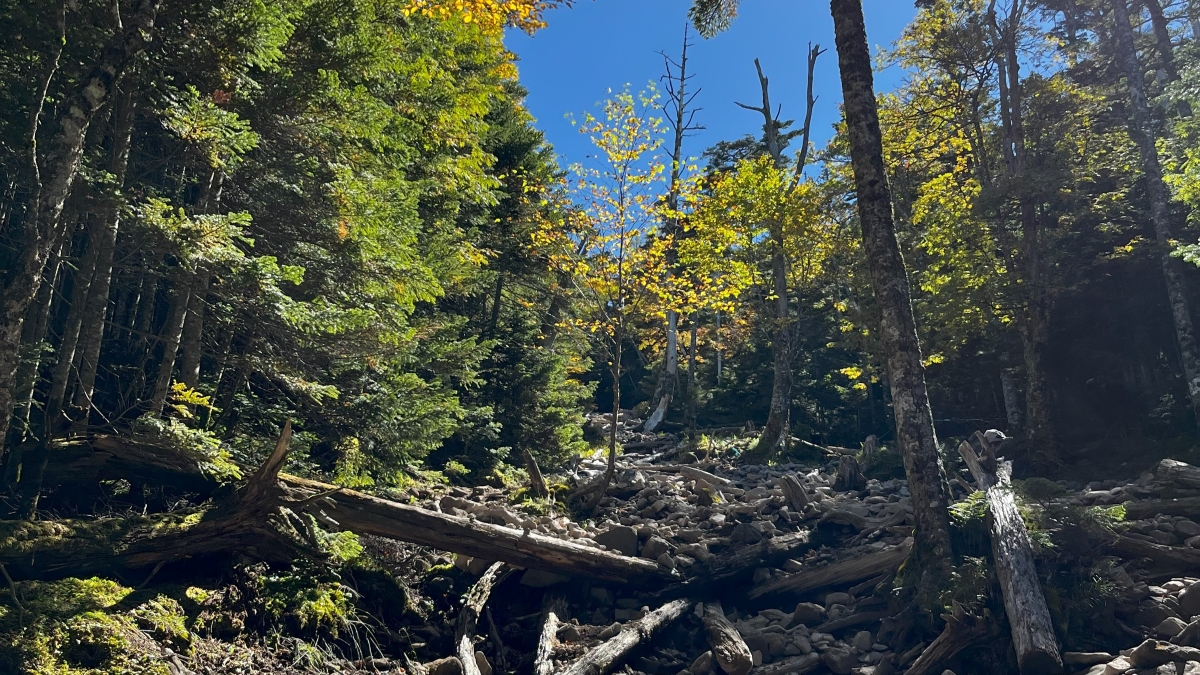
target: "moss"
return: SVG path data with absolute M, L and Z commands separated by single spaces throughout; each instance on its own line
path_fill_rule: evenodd
M 69 519 L 50 521 L 0 521 L 0 552 L 7 556 L 34 556 L 39 553 L 82 559 L 117 555 L 133 542 L 175 534 L 187 530 L 201 522 L 207 511 L 206 507 L 133 518 Z
M 124 675 L 130 673 L 153 675 L 168 675 L 161 658 L 162 651 L 158 644 L 140 630 L 134 612 L 120 612 L 120 604 L 134 591 L 112 581 L 98 578 L 82 579 L 70 578 L 53 582 L 25 581 L 17 585 L 24 612 L 15 609 L 9 598 L 0 622 L 0 672 L 26 673 L 30 675 Z
M 172 645 L 176 650 L 189 651 L 192 637 L 186 626 L 187 618 L 181 605 L 176 599 L 160 595 L 139 606 L 131 612 L 140 627 L 144 630 L 150 631 L 153 636 Z
M 258 594 L 258 600 L 268 614 L 278 620 L 292 623 L 298 630 L 313 633 L 324 631 L 335 637 L 356 618 L 356 606 L 347 588 L 329 571 L 296 567 L 283 573 L 267 571 L 254 577 L 252 581 Z
M 898 478 L 906 478 L 902 457 L 899 453 L 887 448 L 881 448 L 874 453 L 871 464 L 864 471 L 864 476 L 869 479 L 876 479 L 882 481 Z

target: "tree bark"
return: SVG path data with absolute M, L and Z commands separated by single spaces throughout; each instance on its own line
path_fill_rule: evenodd
M 51 371 L 51 385 L 45 407 L 43 423 L 44 434 L 53 436 L 61 428 L 60 419 L 75 360 L 76 350 L 84 316 L 84 310 L 97 265 L 100 249 L 99 241 L 103 236 L 103 222 L 96 221 L 88 229 L 85 255 L 74 276 L 70 306 L 57 351 L 55 364 Z
M 534 675 L 553 675 L 554 671 L 553 654 L 554 648 L 557 642 L 556 635 L 560 620 L 566 618 L 567 604 L 565 596 L 548 592 L 543 601 L 542 618 L 542 625 L 534 662 Z
M 664 370 L 656 389 L 657 406 L 645 423 L 644 427 L 645 431 L 655 431 L 663 421 L 670 405 L 677 380 L 678 356 L 678 314 L 673 310 L 668 310 L 667 315 L 667 343 Z
M 654 633 L 678 619 L 690 604 L 689 601 L 680 599 L 672 601 L 648 614 L 640 620 L 626 625 L 619 634 L 590 651 L 564 671 L 563 675 L 606 675 L 622 662 L 635 647 L 652 637 Z
M 1191 313 L 1180 261 L 1171 256 L 1171 238 L 1169 193 L 1165 184 L 1156 146 L 1156 132 L 1146 97 L 1141 67 L 1136 53 L 1126 0 L 1110 0 L 1114 25 L 1114 38 L 1117 60 L 1125 71 L 1129 100 L 1129 124 L 1130 134 L 1139 150 L 1145 176 L 1146 188 L 1157 244 L 1160 249 L 1161 262 L 1189 397 L 1195 417 L 1196 424 L 1200 427 L 1200 350 L 1197 346 Z
M 735 627 L 726 617 L 720 601 L 703 604 L 703 614 L 701 618 L 705 628 L 708 642 L 714 658 L 726 675 L 746 675 L 753 666 L 751 651 Z
M 1027 675 L 1062 672 L 1063 665 L 1053 624 L 1036 569 L 1026 526 L 1017 506 L 1009 481 L 1012 466 L 1007 462 L 993 471 L 984 468 L 968 441 L 959 445 L 959 451 L 981 490 L 986 496 L 993 557 L 1021 673 Z M 988 444 L 978 433 L 980 443 Z M 985 445 L 987 452 L 992 453 L 994 449 Z
M 1007 423 L 1009 428 L 1009 435 L 1013 435 L 1022 428 L 1023 424 L 1016 382 L 1010 369 L 1002 368 L 1000 374 L 1000 378 Z
M 507 565 L 502 562 L 492 563 L 468 593 L 463 608 L 459 613 L 455 636 L 457 655 L 462 664 L 466 675 L 482 675 L 475 656 L 474 639 L 476 627 L 492 589 L 506 578 L 511 570 L 506 571 Z
M 872 287 L 880 312 L 880 337 L 886 361 L 899 447 L 912 493 L 917 541 L 914 552 L 922 590 L 931 592 L 947 580 L 951 556 L 948 508 L 949 490 L 939 457 L 907 275 L 894 229 L 890 188 L 885 171 L 877 104 L 874 93 L 872 67 L 860 0 L 831 0 L 850 148 L 864 248 L 871 275 Z
M 61 222 L 61 214 L 79 168 L 89 125 L 95 113 L 107 103 L 115 86 L 128 65 L 144 48 L 153 33 L 153 27 L 161 0 L 140 0 L 132 13 L 127 16 L 122 30 L 101 52 L 93 69 L 60 107 L 65 113 L 59 122 L 56 134 L 46 145 L 49 149 L 45 164 L 47 180 L 42 183 L 42 170 L 36 150 L 39 106 L 32 123 L 31 152 L 36 184 L 22 231 L 21 253 L 14 269 L 0 292 L 0 439 L 6 438 L 13 405 L 23 323 L 27 309 L 38 293 L 44 269 L 52 251 L 57 249 L 65 234 Z
M 207 306 L 206 298 L 211 278 L 207 273 L 201 272 L 192 290 L 188 305 L 187 313 L 181 338 L 180 382 L 193 389 L 199 381 L 202 351 L 202 341 L 205 310 Z
M 954 602 L 951 614 L 942 615 L 947 623 L 942 632 L 921 654 L 906 671 L 905 675 L 932 675 L 942 668 L 946 661 L 953 657 L 963 649 L 981 641 L 993 633 L 994 625 L 989 616 L 977 617 L 968 615 L 958 603 Z
M 120 221 L 120 199 L 115 194 L 107 200 L 99 212 L 102 223 L 96 266 L 87 302 L 84 308 L 82 324 L 84 330 L 78 350 L 78 370 L 77 383 L 72 405 L 72 430 L 78 433 L 87 427 L 92 407 L 92 399 L 105 329 L 113 267 L 113 261 Z M 136 111 L 136 105 L 131 94 L 126 92 L 116 106 L 114 113 L 113 143 L 110 170 L 114 177 L 115 189 L 119 190 L 124 187 Z
M 902 544 L 811 570 L 806 570 L 774 578 L 751 587 L 746 596 L 752 600 L 786 594 L 797 596 L 805 596 L 830 587 L 849 584 L 878 576 L 883 573 L 896 570 L 907 558 L 913 547 L 910 539 Z
M 157 416 L 161 414 L 170 393 L 175 361 L 180 343 L 188 306 L 190 301 L 191 287 L 188 279 L 182 277 L 178 282 L 172 301 L 171 312 L 162 330 L 163 351 L 158 368 L 155 386 L 149 402 L 148 411 L 151 415 Z
M 46 332 L 54 301 L 61 265 L 61 245 L 51 256 L 44 273 L 46 277 L 41 283 L 34 303 L 31 307 L 22 332 L 22 360 L 15 375 L 16 393 L 16 410 L 13 418 L 22 423 L 23 427 L 11 439 L 14 444 L 22 442 L 29 437 L 34 394 L 36 389 L 45 342 Z

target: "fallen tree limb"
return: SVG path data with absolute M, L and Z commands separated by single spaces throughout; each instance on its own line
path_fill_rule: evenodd
M 1160 514 L 1178 516 L 1200 516 L 1200 497 L 1187 497 L 1183 498 L 1126 502 L 1122 505 L 1126 512 L 1126 518 L 1130 520 L 1137 520 L 1151 518 Z
M 746 675 L 753 666 L 753 658 L 750 650 L 738 631 L 726 617 L 720 601 L 704 604 L 701 618 L 706 631 L 707 639 L 714 658 L 726 675 Z
M 477 624 L 493 588 L 501 582 L 511 571 L 503 561 L 492 564 L 472 587 L 468 593 L 463 607 L 459 615 L 456 628 L 455 641 L 458 656 L 466 675 L 481 675 L 475 656 L 474 637 Z
M 1168 577 L 1178 574 L 1193 574 L 1200 566 L 1200 550 L 1184 547 L 1168 546 L 1123 536 L 1118 536 L 1107 545 L 1109 549 L 1124 558 L 1131 559 L 1149 559 L 1152 566 L 1149 570 L 1155 579 Z
M 906 671 L 905 675 L 932 675 L 940 670 L 946 662 L 964 649 L 984 639 L 993 633 L 994 623 L 986 609 L 982 618 L 968 615 L 958 603 L 954 601 L 952 612 L 941 617 L 946 621 L 946 626 L 936 639 L 920 655 Z
M 747 595 L 752 600 L 783 593 L 802 596 L 823 589 L 857 582 L 897 569 L 907 557 L 913 542 L 911 538 L 900 544 L 847 560 L 836 561 L 825 566 L 810 570 L 806 569 L 798 572 L 774 578 L 754 586 L 749 591 Z
M 547 593 L 543 601 L 542 620 L 542 626 L 534 660 L 534 675 L 553 675 L 554 666 L 552 657 L 556 642 L 556 634 L 560 620 L 566 617 L 567 603 L 564 595 L 556 593 Z
M 1020 670 L 1025 675 L 1062 672 L 1063 666 L 1054 627 L 1034 563 L 1032 550 L 1024 521 L 1018 510 L 1009 482 L 1011 464 L 1006 462 L 989 471 L 969 443 L 965 441 L 958 448 L 978 486 L 986 495 L 992 553 Z M 990 456 L 990 442 L 977 432 L 978 439 Z
M 750 671 L 750 675 L 802 675 L 815 669 L 822 664 L 821 657 L 815 652 L 804 655 L 793 657 L 756 667 Z
M 540 534 L 467 519 L 387 500 L 351 490 L 344 490 L 335 496 L 309 507 L 310 512 L 317 511 L 345 530 L 395 539 L 474 557 L 505 562 L 522 567 L 644 585 L 677 579 L 674 575 L 658 566 L 655 561 L 625 556 Z M 317 492 L 331 489 L 330 485 L 283 474 L 280 481 L 287 486 Z
M 616 635 L 587 653 L 563 672 L 563 675 L 605 675 L 622 662 L 634 648 L 651 637 L 659 630 L 679 618 L 690 604 L 687 600 L 679 599 L 670 602 L 651 612 L 640 620 L 628 624 Z

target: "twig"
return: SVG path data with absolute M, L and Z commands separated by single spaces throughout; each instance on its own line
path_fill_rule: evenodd
M 165 561 L 159 561 L 153 569 L 148 576 L 137 588 L 138 591 L 146 587 L 149 583 L 165 564 Z

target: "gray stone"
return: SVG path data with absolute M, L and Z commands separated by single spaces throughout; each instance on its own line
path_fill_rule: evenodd
M 848 650 L 838 648 L 825 651 L 822 655 L 822 662 L 836 675 L 850 675 L 854 667 L 858 665 L 858 659 Z
M 688 669 L 695 675 L 709 675 L 713 670 L 713 656 L 711 651 L 706 651 L 696 658 Z
M 855 634 L 851 642 L 852 646 L 862 651 L 869 651 L 875 639 L 869 631 L 861 631 Z
M 602 640 L 611 638 L 620 632 L 622 628 L 621 622 L 615 622 L 601 631 L 598 636 Z
M 730 541 L 735 545 L 751 545 L 760 542 L 763 538 L 762 532 L 758 529 L 749 524 L 739 522 L 734 527 L 730 535 Z
M 642 547 L 640 555 L 644 558 L 655 560 L 661 555 L 670 551 L 670 544 L 663 538 L 656 536 L 651 536 Z
M 1062 654 L 1063 664 L 1069 666 L 1092 666 L 1109 662 L 1114 658 L 1111 654 L 1104 652 L 1066 652 Z
M 1178 597 L 1181 612 L 1188 617 L 1195 616 L 1200 613 L 1200 582 L 1195 582 L 1186 588 Z
M 486 655 L 481 651 L 476 651 L 474 656 L 480 675 L 492 675 L 493 671 L 491 666 L 487 659 Z
M 816 626 L 824 622 L 827 613 L 825 609 L 819 605 L 809 602 L 801 602 L 796 607 L 793 613 L 791 625 L 797 625 Z
M 1156 626 L 1155 631 L 1157 635 L 1165 639 L 1173 638 L 1180 633 L 1186 625 L 1182 620 L 1176 617 L 1168 617 Z
M 603 545 L 610 551 L 616 551 L 627 556 L 637 556 L 637 550 L 638 538 L 634 528 L 622 525 L 616 525 L 603 532 L 596 535 L 594 539 L 597 543 Z
M 825 599 L 825 606 L 828 608 L 836 604 L 845 605 L 849 605 L 851 601 L 851 597 L 848 593 L 842 592 L 835 592 L 827 595 Z
M 656 562 L 662 567 L 668 570 L 674 570 L 676 567 L 676 563 L 669 553 L 665 552 L 657 557 Z

